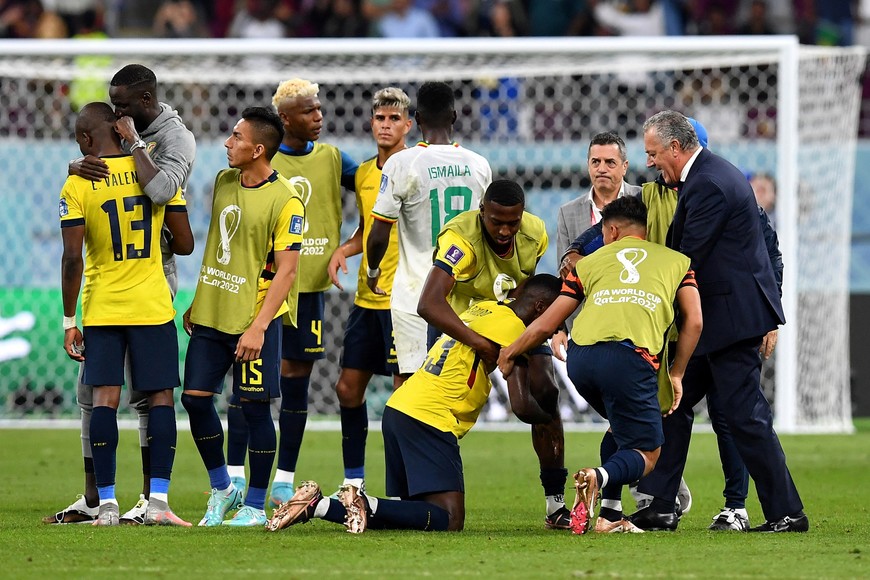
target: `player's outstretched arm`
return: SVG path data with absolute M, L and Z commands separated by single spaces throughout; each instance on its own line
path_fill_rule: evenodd
M 417 312 L 426 322 L 455 339 L 473 348 L 481 357 L 489 367 L 495 365 L 498 355 L 498 346 L 471 329 L 463 322 L 448 303 L 447 298 L 455 283 L 454 278 L 443 269 L 433 265 L 424 284 L 417 308 Z
M 572 312 L 578 307 L 579 303 L 577 299 L 566 296 L 559 296 L 547 309 L 544 313 L 531 323 L 521 335 L 511 344 L 501 349 L 498 359 L 498 366 L 505 378 L 510 377 L 514 369 L 515 359 L 533 348 L 542 344 L 544 340 L 552 336 Z
M 275 266 L 276 272 L 266 293 L 262 307 L 249 328 L 243 333 L 238 342 L 235 354 L 237 362 L 246 362 L 258 359 L 262 348 L 265 332 L 287 296 L 296 278 L 299 258 L 299 250 L 274 251 Z
M 84 225 L 62 228 L 63 251 L 61 269 L 61 281 L 64 318 L 74 318 L 76 314 L 76 308 L 82 280 L 84 262 L 82 256 L 84 240 Z M 64 349 L 70 358 L 80 362 L 84 360 L 80 347 L 82 343 L 82 335 L 78 327 L 73 326 L 72 328 L 65 328 L 64 337 Z
M 178 211 L 171 209 L 180 206 L 169 206 L 164 215 L 164 222 L 172 236 L 170 243 L 170 248 L 175 255 L 190 255 L 194 249 L 194 237 L 191 230 L 187 211 L 182 209 Z
M 521 363 L 516 365 L 514 371 L 506 380 L 511 409 L 517 418 L 526 424 L 546 424 L 553 420 L 552 414 L 545 411 L 531 393 L 529 377 L 529 369 L 527 365 Z
M 674 388 L 674 401 L 671 408 L 667 414 L 671 414 L 678 407 L 682 394 L 682 380 L 688 363 L 700 337 L 703 326 L 703 322 L 699 292 L 696 286 L 685 285 L 678 289 L 676 296 L 681 315 L 682 322 L 679 333 L 674 360 L 668 371 Z
M 360 216 L 360 224 L 349 238 L 338 247 L 333 253 L 327 268 L 331 282 L 339 289 L 344 290 L 338 278 L 338 269 L 340 268 L 345 275 L 348 271 L 346 259 L 352 256 L 359 255 L 363 250 L 362 242 L 363 238 L 364 221 L 362 216 Z

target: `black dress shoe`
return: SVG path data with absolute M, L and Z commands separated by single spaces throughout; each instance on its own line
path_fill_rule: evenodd
M 807 532 L 809 529 L 809 522 L 807 517 L 802 511 L 790 516 L 786 516 L 774 522 L 766 522 L 759 526 L 751 528 L 747 531 L 752 532 L 769 533 L 792 532 Z
M 659 513 L 652 511 L 649 506 L 636 512 L 627 518 L 635 525 L 645 531 L 675 531 L 678 525 L 679 519 L 676 513 Z

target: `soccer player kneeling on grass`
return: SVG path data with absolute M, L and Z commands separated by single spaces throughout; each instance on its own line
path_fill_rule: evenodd
M 636 533 L 642 531 L 624 518 L 620 499 L 623 486 L 639 479 L 654 468 L 664 441 L 660 412 L 670 413 L 678 406 L 682 391 L 682 377 L 700 335 L 702 326 L 700 299 L 689 259 L 680 253 L 645 240 L 647 209 L 638 197 L 623 197 L 612 202 L 601 211 L 605 246 L 579 262 L 565 280 L 561 295 L 515 342 L 501 350 L 498 364 L 506 378 L 513 371 L 515 359 L 552 335 L 585 297 L 586 301 L 572 328 L 567 360 L 569 377 L 579 392 L 597 412 L 610 421 L 610 427 L 600 444 L 602 467 L 581 469 L 574 475 L 577 494 L 571 516 L 571 527 L 575 534 L 588 532 L 600 489 L 602 497 L 602 508 L 594 530 L 601 533 L 623 532 Z M 674 300 L 678 303 L 682 321 L 674 361 L 669 370 L 670 385 L 663 385 L 661 397 L 656 375 L 668 328 L 674 323 Z
M 278 508 L 266 528 L 275 531 L 315 517 L 346 525 L 348 532 L 361 534 L 366 528 L 462 531 L 465 518 L 463 469 L 458 442 L 474 425 L 489 395 L 492 386 L 488 374 L 492 371 L 472 348 L 443 334 L 428 353 L 424 363 L 388 400 L 382 422 L 386 464 L 386 494 L 402 500 L 377 498 L 367 495 L 351 484 L 342 486 L 336 499 L 325 498 L 315 482 L 302 482 L 293 497 Z M 517 338 L 529 324 L 544 312 L 559 294 L 561 282 L 556 276 L 541 274 L 529 279 L 512 302 L 481 301 L 465 311 L 460 317 L 469 327 L 498 345 L 505 345 Z M 553 419 L 531 397 L 525 372 L 518 372 L 507 382 L 513 411 L 529 423 L 544 423 Z

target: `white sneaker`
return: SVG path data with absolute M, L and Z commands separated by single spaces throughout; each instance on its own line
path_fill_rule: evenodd
M 109 502 L 101 505 L 99 509 L 99 513 L 96 519 L 92 523 L 91 525 L 98 526 L 119 526 L 119 509 L 116 503 Z
M 713 517 L 713 521 L 707 529 L 715 531 L 738 531 L 743 532 L 749 530 L 749 519 L 748 514 L 744 508 L 723 508 L 720 513 Z
M 689 512 L 692 506 L 692 496 L 685 480 L 681 479 L 677 497 L 677 502 L 682 515 Z
M 342 489 L 344 487 L 348 485 L 355 487 L 359 490 L 359 493 L 364 494 L 366 491 L 365 480 L 362 478 L 353 478 L 351 479 L 345 478 L 342 483 L 336 491 L 328 497 L 331 499 L 339 500 L 339 493 Z
M 140 494 L 138 502 L 128 511 L 123 514 L 120 518 L 120 523 L 127 525 L 144 525 L 146 513 L 148 506 L 148 501 L 143 494 Z
M 48 524 L 87 523 L 92 523 L 97 517 L 99 513 L 99 507 L 88 507 L 85 499 L 83 495 L 78 495 L 77 500 L 64 509 L 50 516 L 47 516 L 42 519 L 43 523 Z

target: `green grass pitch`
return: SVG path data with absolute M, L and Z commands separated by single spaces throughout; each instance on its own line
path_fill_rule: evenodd
M 576 536 L 543 529 L 544 502 L 528 433 L 472 432 L 462 443 L 467 489 L 466 531 L 458 534 L 372 531 L 353 537 L 329 522 L 316 521 L 273 534 L 257 529 L 96 528 L 81 525 L 51 526 L 40 524 L 40 518 L 70 503 L 82 486 L 78 433 L 67 430 L 0 430 L 0 469 L 4 484 L 0 501 L 0 578 L 73 577 L 278 577 L 290 578 L 363 577 L 490 577 L 779 578 L 870 578 L 870 524 L 868 520 L 870 461 L 870 422 L 863 421 L 854 436 L 785 436 L 781 439 L 812 525 L 810 533 L 766 535 L 709 532 L 705 529 L 721 505 L 722 477 L 713 434 L 701 433 L 694 436 L 686 477 L 694 495 L 694 504 L 675 533 Z M 170 497 L 176 513 L 195 524 L 204 512 L 208 480 L 188 432 L 181 431 Z M 340 433 L 311 431 L 306 436 L 296 477 L 318 480 L 328 494 L 341 482 Z M 137 435 L 122 430 L 118 461 L 118 490 L 122 511 L 134 504 L 141 482 Z M 599 433 L 568 433 L 566 438 L 568 470 L 597 464 Z M 379 432 L 369 436 L 367 485 L 373 493 L 383 493 L 382 440 Z M 753 488 L 748 507 L 753 526 L 763 522 Z

